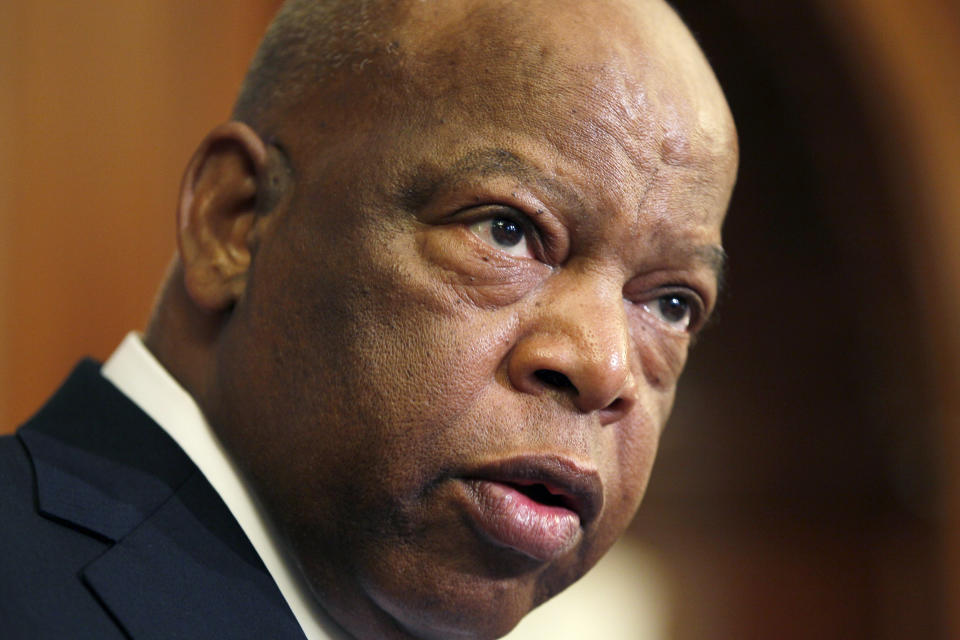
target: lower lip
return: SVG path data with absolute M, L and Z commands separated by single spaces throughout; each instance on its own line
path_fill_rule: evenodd
M 501 546 L 511 548 L 539 561 L 548 562 L 560 557 L 576 544 L 581 534 L 580 519 L 576 513 L 566 508 L 538 503 L 510 486 L 492 481 L 476 480 L 467 482 L 473 497 L 473 516 L 480 529 L 491 541 Z

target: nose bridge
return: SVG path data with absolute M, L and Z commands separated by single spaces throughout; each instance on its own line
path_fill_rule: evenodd
M 560 374 L 570 382 L 562 390 L 570 394 L 577 408 L 585 412 L 607 409 L 617 405 L 630 405 L 633 390 L 630 359 L 630 339 L 621 288 L 596 274 L 568 272 L 567 276 L 552 283 L 535 303 L 524 338 L 518 344 L 511 367 L 513 378 L 523 377 L 527 388 L 541 391 L 546 387 L 560 388 L 564 386 L 554 374 Z

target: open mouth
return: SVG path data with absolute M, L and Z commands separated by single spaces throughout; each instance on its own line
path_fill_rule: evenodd
M 552 492 L 548 486 L 542 483 L 534 483 L 524 484 L 516 482 L 504 482 L 503 484 L 530 498 L 534 502 L 547 506 L 563 508 L 576 512 L 577 510 L 572 499 L 564 494 Z
M 538 561 L 548 562 L 560 557 L 574 547 L 582 537 L 581 521 L 576 512 L 561 504 L 549 504 L 545 501 L 556 503 L 562 502 L 542 484 L 518 485 L 485 480 L 466 481 L 472 497 L 471 511 L 474 524 L 485 539 L 497 546 L 511 549 Z
M 600 512 L 603 499 L 602 484 L 596 471 L 584 470 L 573 463 L 560 458 L 525 456 L 488 465 L 463 479 L 472 499 L 470 511 L 479 531 L 490 541 L 499 546 L 513 549 L 539 561 L 550 561 L 566 553 L 582 539 L 584 529 Z
M 534 503 L 549 507 L 564 508 L 579 516 L 582 525 L 586 525 L 599 515 L 603 504 L 603 486 L 598 472 L 591 468 L 580 465 L 568 459 L 554 456 L 523 456 L 496 462 L 485 466 L 469 474 L 472 478 L 494 482 L 511 488 Z

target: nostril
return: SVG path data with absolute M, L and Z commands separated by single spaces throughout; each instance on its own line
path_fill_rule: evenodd
M 611 412 L 621 412 L 625 408 L 626 402 L 621 398 L 617 398 L 609 405 L 605 409 L 606 411 Z
M 549 387 L 561 390 L 569 389 L 577 393 L 579 393 L 575 386 L 566 375 L 556 371 L 545 369 L 540 369 L 535 371 L 534 376 L 541 382 Z

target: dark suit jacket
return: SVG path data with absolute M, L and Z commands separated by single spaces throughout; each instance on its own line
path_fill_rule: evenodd
M 45 407 L 13 436 L 0 438 L 0 639 L 218 638 L 303 639 L 303 635 L 278 589 L 235 520 L 205 478 L 167 434 L 100 374 L 98 363 L 84 360 Z

